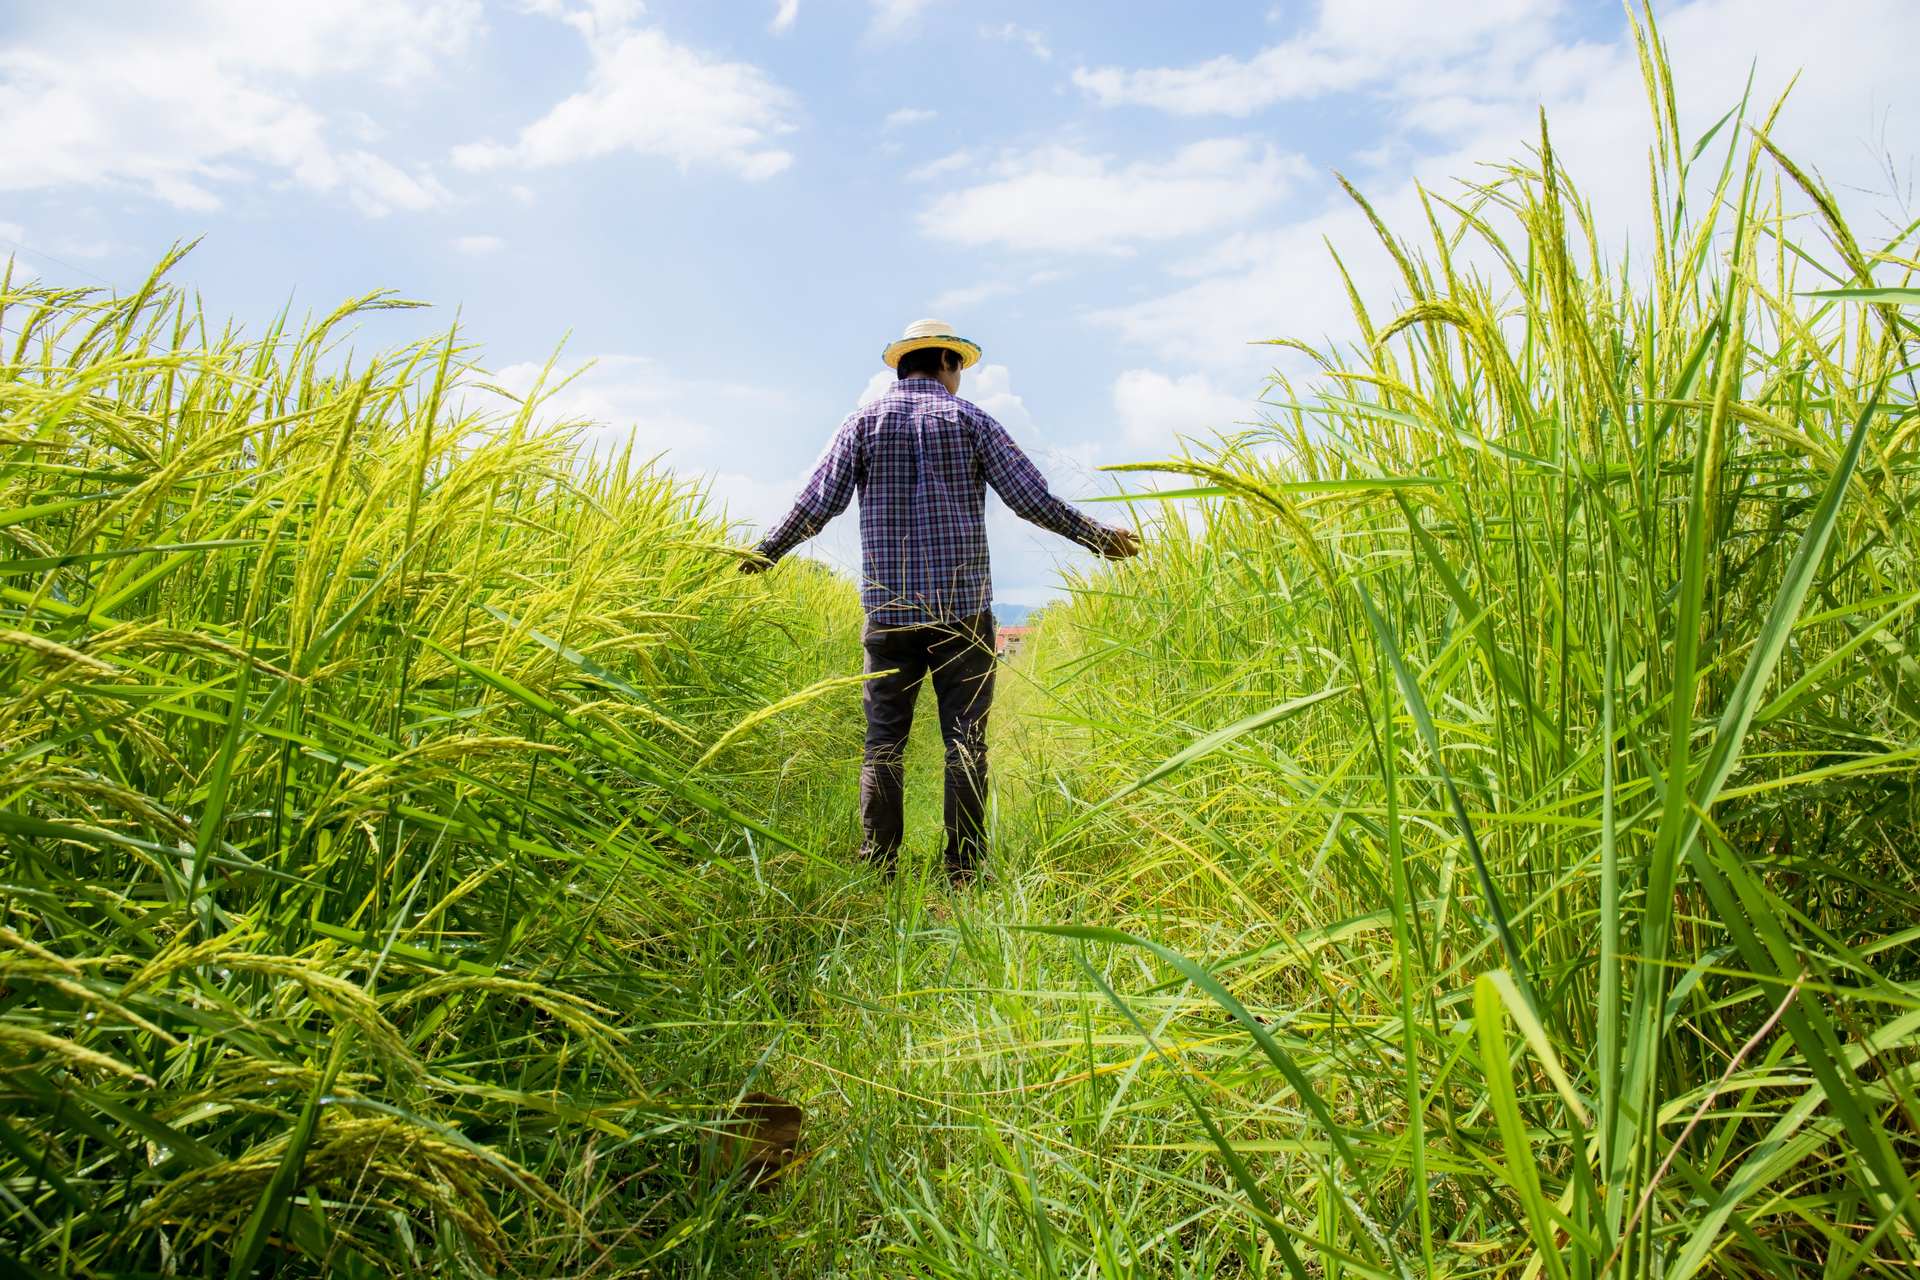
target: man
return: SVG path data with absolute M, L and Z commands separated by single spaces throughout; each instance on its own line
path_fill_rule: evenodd
M 986 786 L 985 729 L 994 686 L 995 636 L 985 521 L 985 487 L 990 484 L 1016 514 L 1112 559 L 1138 554 L 1133 531 L 1090 521 L 1051 494 L 1041 474 L 994 419 L 958 395 L 961 373 L 982 357 L 979 345 L 956 336 L 944 321 L 916 321 L 882 355 L 898 379 L 879 399 L 849 415 L 789 514 L 768 533 L 741 571 L 755 573 L 816 534 L 858 494 L 862 543 L 865 671 L 880 674 L 862 685 L 867 727 L 860 799 L 865 854 L 892 874 L 903 838 L 904 752 L 921 683 L 931 677 L 945 746 L 946 868 L 956 888 L 970 881 L 983 851 Z

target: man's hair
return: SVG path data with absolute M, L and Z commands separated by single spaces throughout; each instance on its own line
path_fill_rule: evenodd
M 927 347 L 908 352 L 900 357 L 897 366 L 897 379 L 919 376 L 935 377 L 944 370 L 960 368 L 961 354 L 948 347 Z

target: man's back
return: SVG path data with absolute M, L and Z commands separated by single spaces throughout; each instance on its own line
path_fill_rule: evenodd
M 986 486 L 990 484 L 1019 516 L 1097 550 L 1103 547 L 1110 531 L 1077 513 L 1049 492 L 1043 477 L 993 418 L 931 378 L 898 379 L 881 397 L 849 415 L 791 512 L 762 542 L 761 552 L 773 559 L 819 531 L 857 493 L 860 499 L 864 606 L 876 626 L 908 626 L 975 615 L 991 608 L 991 576 L 984 519 Z

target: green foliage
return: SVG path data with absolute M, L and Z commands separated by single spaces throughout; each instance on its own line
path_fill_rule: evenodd
M 14 343 L 0 377 L 4 438 L 0 646 L 4 983 L 0 1011 L 7 1238 L 20 1266 L 51 1272 L 250 1273 L 257 1262 L 354 1274 L 613 1263 L 646 1251 L 603 1227 L 658 1198 L 663 1133 L 696 1146 L 734 1091 L 735 1060 L 710 1061 L 696 1041 L 656 1057 L 650 1028 L 677 1018 L 672 936 L 755 876 L 747 846 L 798 863 L 819 856 L 768 825 L 813 786 L 841 787 L 847 708 L 792 695 L 849 661 L 858 607 L 845 584 L 797 568 L 769 581 L 738 576 L 726 529 L 696 494 L 655 469 L 584 451 L 570 427 L 535 426 L 539 392 L 516 405 L 489 392 L 456 334 L 357 363 L 340 349 L 343 323 L 392 301 L 368 297 L 305 329 L 218 335 L 160 275 L 134 298 L 104 299 L 9 283 L 0 301 Z
M 912 826 L 929 834 L 892 885 L 852 860 L 858 606 L 848 585 L 806 562 L 743 579 L 723 525 L 671 478 L 538 425 L 537 396 L 500 413 L 457 335 L 354 365 L 331 336 L 356 307 L 305 330 L 213 338 L 164 286 L 120 302 L 8 287 L 0 535 L 5 990 L 0 993 L 0 1189 L 12 1268 L 45 1273 L 671 1275 L 1645 1277 L 1907 1274 L 1919 1253 L 1915 836 L 1917 411 L 1909 228 L 1871 253 L 1744 107 L 1689 143 L 1651 29 L 1643 46 L 1656 126 L 1651 248 L 1613 269 L 1549 143 L 1451 201 L 1430 195 L 1424 247 L 1377 226 L 1405 296 L 1383 326 L 1355 293 L 1360 347 L 1306 351 L 1319 373 L 1272 382 L 1262 429 L 1140 467 L 1200 482 L 1135 514 L 1153 526 L 1146 555 L 1081 580 L 1000 678 L 989 883 L 952 898 L 938 876 L 938 745 L 924 716 L 909 757 Z M 808 1109 L 804 1159 L 751 1195 L 717 1158 L 733 1101 L 769 1089 Z
M 1606 269 L 1588 210 L 1556 163 L 1544 122 L 1535 154 L 1453 202 L 1430 196 L 1427 247 L 1379 231 L 1402 272 L 1405 310 L 1382 327 L 1354 300 L 1365 347 L 1322 353 L 1310 387 L 1273 379 L 1271 424 L 1210 451 L 1134 466 L 1208 481 L 1198 511 L 1163 510 L 1148 558 L 1105 574 L 1048 619 L 1057 718 L 1093 735 L 1056 774 L 1088 801 L 1182 761 L 1184 772 L 1072 821 L 1067 857 L 1089 886 L 1079 939 L 1147 947 L 1208 1002 L 1233 1014 L 1248 1052 L 1279 1042 L 1287 1070 L 1195 1070 L 1222 1162 L 1284 1151 L 1233 1213 L 1286 1228 L 1329 1274 L 1507 1273 L 1570 1277 L 1900 1273 L 1920 1256 L 1915 1080 L 1914 685 L 1908 612 L 1920 588 L 1907 518 L 1915 499 L 1915 328 L 1874 270 L 1907 270 L 1911 227 L 1874 254 L 1860 249 L 1829 195 L 1741 120 L 1711 171 L 1690 174 L 1657 47 L 1647 49 L 1660 136 L 1647 279 Z M 1208 731 L 1334 687 L 1351 689 L 1257 734 Z M 1126 950 L 1102 950 L 1114 1001 L 1129 1006 Z M 1809 249 L 1794 204 L 1810 201 L 1831 252 Z M 1327 1121 L 1293 1067 L 1337 1105 Z

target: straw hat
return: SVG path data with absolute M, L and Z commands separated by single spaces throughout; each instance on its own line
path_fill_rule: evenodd
M 935 319 L 922 319 L 907 326 L 902 339 L 887 346 L 883 352 L 883 361 L 888 366 L 897 369 L 899 361 L 908 352 L 929 348 L 944 348 L 955 351 L 960 357 L 963 370 L 981 359 L 982 351 L 978 344 L 954 335 L 952 327 L 943 321 Z

